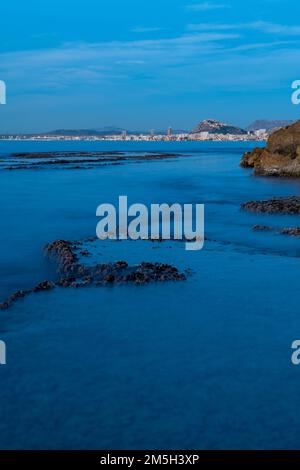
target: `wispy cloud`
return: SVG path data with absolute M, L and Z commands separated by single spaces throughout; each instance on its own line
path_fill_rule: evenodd
M 147 27 L 139 26 L 132 29 L 132 32 L 141 34 L 154 32 L 158 32 L 163 30 L 163 28 L 159 27 Z
M 224 31 L 229 30 L 242 29 L 242 25 L 233 24 L 213 23 L 192 23 L 187 25 L 187 29 L 190 31 Z
M 223 4 L 208 2 L 202 2 L 204 3 L 193 4 L 187 5 L 186 8 L 191 11 L 206 11 L 220 9 L 226 8 L 230 8 L 230 5 L 228 4 Z
M 256 29 L 266 33 L 274 34 L 291 35 L 300 35 L 300 26 L 297 26 L 285 25 L 273 23 L 262 21 L 258 21 L 253 23 L 252 24 L 251 22 L 249 26 L 254 29 Z
M 222 48 L 222 44 L 228 41 L 232 42 L 240 37 L 236 32 L 204 32 L 183 35 L 169 38 L 128 41 L 115 41 L 99 43 L 68 43 L 53 49 L 44 49 L 6 53 L 0 54 L 0 68 L 1 76 L 15 84 L 17 89 L 47 89 L 50 83 L 57 88 L 62 88 L 70 86 L 70 84 L 87 86 L 96 84 L 117 83 L 124 80 L 128 81 L 132 77 L 147 80 L 158 77 L 169 67 L 185 66 L 213 53 Z M 25 84 L 20 78 L 21 74 L 26 75 L 28 79 Z
M 116 110 L 122 109 L 125 117 L 128 108 L 139 110 L 142 104 L 146 106 L 161 106 L 162 103 L 169 102 L 176 104 L 181 97 L 192 100 L 209 96 L 214 97 L 216 93 L 241 93 L 246 96 L 256 90 L 260 93 L 265 90 L 278 88 L 297 75 L 300 53 L 296 37 L 285 37 L 287 30 L 295 33 L 295 29 L 262 22 L 235 25 L 227 24 L 204 24 L 194 25 L 190 32 L 172 37 L 156 39 L 145 39 L 138 36 L 136 40 L 86 43 L 74 42 L 62 44 L 60 47 L 4 53 L 0 54 L 0 76 L 10 84 L 11 93 L 21 102 L 36 109 L 37 103 L 46 103 L 57 115 L 57 110 L 68 106 L 73 109 L 75 105 L 94 109 L 97 114 L 101 108 L 106 115 L 114 105 Z M 267 35 L 276 27 L 277 31 L 282 31 L 280 38 L 252 34 L 252 30 L 263 29 Z M 56 104 L 58 95 L 61 105 Z
M 269 34 L 277 34 L 289 36 L 296 36 L 300 35 L 300 26 L 285 25 L 281 24 L 274 23 L 262 21 L 255 21 L 257 22 L 241 23 L 232 23 L 234 24 L 226 23 L 207 23 L 189 24 L 186 28 L 190 31 L 196 31 L 200 32 L 209 31 L 227 31 L 232 30 L 236 31 L 245 30 L 253 30 L 258 31 L 262 33 Z
M 141 65 L 145 64 L 145 61 L 141 60 L 117 60 L 115 63 L 119 65 Z
M 253 51 L 258 50 L 256 51 L 263 50 L 272 49 L 285 48 L 288 46 L 299 45 L 300 43 L 300 39 L 299 41 L 295 40 L 288 40 L 284 41 L 276 41 L 266 42 L 254 43 L 244 44 L 234 47 L 229 51 L 232 52 Z

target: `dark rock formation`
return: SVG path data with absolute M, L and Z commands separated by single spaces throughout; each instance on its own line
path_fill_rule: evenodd
M 300 177 L 300 121 L 299 121 L 289 126 L 274 132 L 270 137 L 265 148 L 256 148 L 251 152 L 245 153 L 241 162 L 241 166 L 245 168 L 254 168 L 256 175 L 296 177 Z
M 163 152 L 140 152 L 132 155 L 125 152 L 79 151 L 57 151 L 53 152 L 29 152 L 15 153 L 11 154 L 9 158 L 2 160 L 1 168 L 8 170 L 37 169 L 49 168 L 84 169 L 111 165 L 120 165 L 131 161 L 138 162 L 167 159 L 171 159 L 179 156 L 179 154 Z
M 241 208 L 248 211 L 260 213 L 279 214 L 300 214 L 300 196 L 291 196 L 289 197 L 273 198 L 268 200 L 256 201 L 250 201 L 245 203 L 241 205 Z
M 288 228 L 285 228 L 280 231 L 281 234 L 285 235 L 296 236 L 300 236 L 300 227 L 292 227 Z
M 81 264 L 75 250 L 82 245 L 81 241 L 74 242 L 63 240 L 57 240 L 45 246 L 45 251 L 48 256 L 53 258 L 57 261 L 59 278 L 56 282 L 46 280 L 40 283 L 32 289 L 25 291 L 19 291 L 11 295 L 8 300 L 0 304 L 0 310 L 4 310 L 12 306 L 15 301 L 31 293 L 44 292 L 52 289 L 56 287 L 69 288 L 77 288 L 91 285 L 102 286 L 131 283 L 137 285 L 142 285 L 153 282 L 177 281 L 186 279 L 185 274 L 179 272 L 177 268 L 168 264 L 143 262 L 137 265 L 129 266 L 127 262 L 122 260 L 110 263 L 104 263 L 92 265 L 87 265 Z M 84 257 L 89 255 L 88 250 L 84 250 Z M 94 237 L 86 240 L 94 241 Z
M 265 231 L 263 232 L 273 231 L 273 228 L 269 226 L 263 225 L 255 225 L 252 227 L 253 231 Z
M 108 283 L 123 283 L 134 282 L 140 284 L 144 284 L 152 281 L 181 280 L 185 279 L 185 275 L 178 272 L 177 268 L 167 264 L 143 262 L 141 264 L 129 267 L 127 261 L 119 261 L 111 263 L 105 263 L 88 266 L 79 263 L 77 255 L 75 254 L 72 242 L 62 240 L 58 240 L 46 246 L 45 250 L 48 255 L 57 257 L 58 263 L 58 272 L 64 276 L 57 283 L 65 287 L 70 286 L 75 282 L 78 283 L 90 284 L 97 283 L 97 285 Z
M 0 310 L 5 310 L 12 306 L 13 303 L 20 299 L 24 297 L 31 292 L 31 290 L 23 291 L 24 290 L 19 290 L 11 295 L 7 300 L 2 303 L 0 303 Z
M 33 292 L 37 292 L 49 290 L 53 289 L 55 286 L 54 282 L 48 281 L 47 280 L 40 283 L 32 289 Z
M 47 255 L 56 257 L 58 261 L 58 272 L 71 274 L 75 270 L 77 269 L 77 264 L 78 258 L 74 250 L 74 245 L 72 242 L 63 240 L 57 240 L 45 246 L 45 251 Z
M 125 152 L 115 151 L 117 152 L 109 151 L 106 152 L 102 151 L 55 151 L 51 152 L 18 152 L 11 155 L 13 158 L 32 159 L 46 159 L 53 158 L 74 157 L 78 158 L 91 157 L 117 157 L 122 156 Z
M 289 227 L 278 229 L 270 226 L 260 225 L 256 225 L 252 227 L 253 231 L 273 232 L 278 233 L 276 234 L 298 237 L 300 236 L 300 227 Z

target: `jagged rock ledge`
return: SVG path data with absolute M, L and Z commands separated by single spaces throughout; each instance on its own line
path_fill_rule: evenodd
M 262 225 L 255 225 L 252 227 L 253 231 L 272 232 L 274 232 L 283 235 L 287 235 L 291 236 L 298 237 L 300 236 L 300 227 L 289 227 L 278 229 L 270 226 Z
M 300 196 L 291 196 L 287 197 L 272 198 L 268 200 L 254 201 L 250 201 L 242 204 L 241 207 L 244 211 L 245 210 L 258 213 L 281 214 L 300 215 Z
M 256 231 L 269 232 L 274 230 L 273 227 L 268 226 L 264 225 L 254 225 L 252 228 L 253 231 Z
M 284 235 L 295 236 L 297 237 L 300 236 L 300 227 L 289 227 L 281 230 L 280 233 Z
M 180 156 L 178 153 L 162 152 L 140 152 L 132 154 L 124 152 L 86 152 L 63 151 L 59 152 L 31 152 L 13 153 L 8 158 L 3 160 L 0 169 L 10 170 L 39 169 L 46 168 L 87 169 L 92 167 L 111 166 L 124 164 L 131 161 L 138 162 L 165 160 L 176 158 Z
M 0 310 L 8 309 L 13 303 L 31 293 L 42 292 L 50 290 L 56 287 L 71 288 L 78 288 L 92 285 L 99 286 L 105 286 L 117 284 L 125 284 L 144 285 L 153 282 L 178 281 L 185 280 L 186 276 L 175 267 L 169 264 L 144 262 L 130 267 L 126 261 L 118 261 L 110 263 L 104 263 L 88 266 L 81 263 L 75 251 L 81 243 L 62 240 L 58 240 L 46 245 L 45 250 L 46 255 L 53 258 L 57 261 L 59 278 L 55 281 L 44 280 L 30 290 L 20 290 L 14 293 L 4 302 L 0 304 Z M 86 249 L 84 256 L 88 256 Z

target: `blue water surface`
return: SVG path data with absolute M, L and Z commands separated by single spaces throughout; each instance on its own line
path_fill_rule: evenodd
M 181 269 L 191 269 L 186 282 L 141 286 L 121 286 L 79 289 L 56 289 L 46 293 L 30 295 L 0 314 L 0 339 L 7 343 L 7 366 L 0 366 L 0 449 L 141 449 L 249 449 L 300 448 L 298 433 L 300 422 L 300 368 L 291 364 L 291 342 L 300 337 L 300 312 L 298 303 L 300 239 L 251 230 L 254 224 L 267 224 L 275 227 L 300 226 L 297 216 L 258 215 L 240 211 L 240 204 L 248 200 L 299 194 L 300 184 L 297 180 L 252 177 L 252 171 L 239 168 L 239 161 L 244 151 L 253 147 L 253 143 L 60 142 L 1 142 L 0 146 L 0 157 L 5 159 L 9 153 L 19 151 L 88 150 L 115 150 L 130 152 L 155 151 L 179 152 L 181 157 L 168 160 L 130 162 L 123 165 L 84 169 L 0 170 L 1 217 L 0 248 L 0 299 L 3 300 L 16 290 L 30 288 L 40 281 L 54 276 L 53 265 L 44 258 L 43 247 L 47 242 L 60 238 L 74 240 L 95 235 L 97 206 L 104 202 L 116 203 L 119 195 L 128 195 L 129 202 L 205 203 L 205 229 L 207 240 L 202 251 L 187 252 L 182 243 L 165 242 L 156 245 L 146 241 L 111 243 L 102 242 L 98 261 L 124 259 L 133 263 L 147 260 L 169 262 Z

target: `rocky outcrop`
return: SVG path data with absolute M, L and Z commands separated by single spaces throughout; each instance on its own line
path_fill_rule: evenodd
M 300 120 L 295 123 L 273 133 L 270 137 L 265 148 L 256 148 L 251 152 L 245 153 L 241 162 L 241 166 L 245 168 L 254 168 L 255 175 L 294 177 L 300 177 Z
M 258 213 L 279 214 L 283 214 L 300 215 L 300 196 L 291 196 L 287 197 L 273 198 L 268 200 L 254 201 L 250 201 L 242 204 L 241 208 L 245 210 Z
M 290 227 L 282 229 L 280 233 L 284 235 L 294 236 L 295 237 L 299 237 L 300 235 L 300 227 Z
M 130 162 L 141 162 L 161 160 L 177 158 L 181 154 L 154 151 L 150 153 L 146 152 L 138 152 L 134 154 L 130 154 L 125 152 L 109 152 L 95 151 L 91 152 L 81 151 L 57 151 L 53 152 L 31 152 L 13 153 L 7 158 L 1 160 L 0 170 L 23 170 L 34 169 L 39 170 L 45 168 L 58 169 L 88 169 L 106 166 L 121 165 Z
M 280 228 L 280 229 L 269 226 L 263 225 L 255 225 L 252 227 L 253 231 L 272 232 L 274 232 L 278 234 L 291 236 L 295 237 L 299 237 L 300 235 L 300 227 L 290 227 Z
M 175 267 L 169 264 L 154 262 L 156 263 L 144 262 L 130 267 L 126 261 L 118 261 L 114 262 L 88 265 L 82 263 L 77 253 L 78 248 L 84 244 L 80 241 L 73 242 L 65 240 L 57 240 L 46 245 L 45 252 L 47 256 L 53 258 L 57 264 L 58 279 L 55 281 L 44 280 L 31 289 L 27 290 L 20 290 L 14 293 L 5 301 L 0 304 L 0 310 L 5 310 L 9 308 L 18 300 L 32 293 L 45 292 L 54 289 L 55 287 L 70 288 L 76 288 L 90 286 L 107 286 L 125 284 L 144 285 L 153 282 L 178 281 L 185 280 L 186 276 Z M 85 249 L 83 255 L 81 250 L 80 254 L 85 257 L 90 255 L 89 251 Z M 85 242 L 95 241 L 94 237 L 85 240 Z
M 268 232 L 273 231 L 273 228 L 269 226 L 265 225 L 254 225 L 252 228 L 253 231 L 257 231 Z

